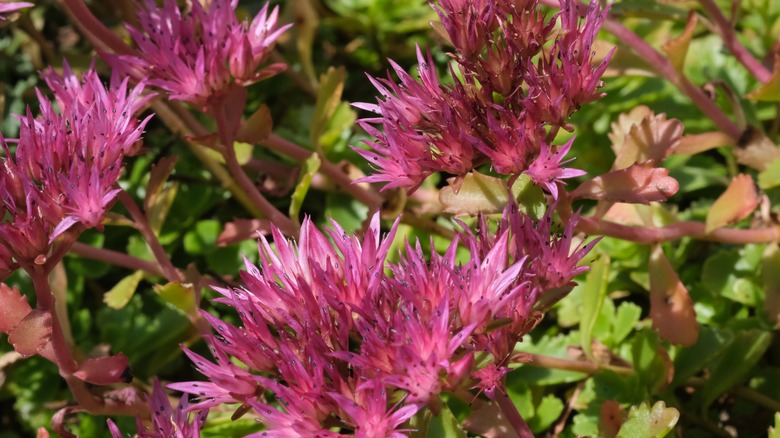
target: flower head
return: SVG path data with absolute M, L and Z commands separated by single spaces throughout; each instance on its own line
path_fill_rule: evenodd
M 159 381 L 155 379 L 152 395 L 147 399 L 152 415 L 150 426 L 145 425 L 139 417 L 137 421 L 137 438 L 199 438 L 201 430 L 208 414 L 208 410 L 201 410 L 191 417 L 187 396 L 182 397 L 176 409 L 173 409 L 163 388 Z M 109 429 L 113 438 L 124 438 L 120 431 L 113 421 L 108 420 Z
M 603 96 L 597 90 L 602 84 L 600 80 L 611 54 L 597 66 L 592 66 L 593 42 L 606 14 L 593 0 L 583 21 L 576 14 L 576 1 L 560 0 L 562 12 L 548 18 L 538 7 L 538 0 L 441 0 L 436 8 L 442 21 L 442 27 L 456 51 L 450 56 L 456 61 L 450 70 L 453 85 L 445 86 L 440 83 L 430 55 L 424 57 L 418 47 L 419 81 L 415 80 L 399 66 L 391 61 L 398 82 L 388 79 L 370 79 L 382 96 L 376 104 L 359 104 L 355 105 L 379 115 L 358 122 L 376 140 L 367 142 L 368 150 L 356 149 L 377 171 L 360 181 L 386 183 L 384 189 L 400 187 L 414 192 L 431 173 L 440 172 L 460 176 L 487 162 L 496 172 L 515 177 L 526 172 L 556 199 L 561 179 L 579 174 L 573 170 L 551 171 L 542 170 L 554 154 L 558 165 L 570 145 L 555 151 L 545 138 L 552 129 L 572 129 L 566 120 L 584 104 Z M 558 22 L 561 30 L 554 31 Z
M 250 23 L 239 22 L 236 16 L 237 0 L 192 1 L 189 13 L 183 13 L 175 0 L 164 0 L 161 7 L 153 0 L 145 0 L 139 11 L 140 29 L 129 27 L 130 32 L 138 47 L 138 51 L 132 55 L 110 57 L 109 61 L 118 69 L 125 69 L 127 64 L 140 66 L 148 78 L 149 84 L 166 91 L 172 99 L 184 100 L 198 107 L 205 107 L 212 99 L 223 95 L 232 85 L 245 86 L 276 74 L 285 68 L 283 64 L 274 64 L 263 67 L 270 55 L 276 40 L 290 25 L 277 27 L 278 7 L 270 11 L 267 3 Z

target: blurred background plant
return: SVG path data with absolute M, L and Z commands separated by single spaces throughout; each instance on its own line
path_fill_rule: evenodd
M 567 184 L 570 196 L 558 205 L 561 219 L 572 213 L 566 205 L 585 209 L 580 231 L 605 236 L 587 259 L 593 270 L 578 277 L 579 286 L 555 306 L 517 349 L 531 358 L 508 376 L 507 391 L 534 434 L 556 436 L 662 436 L 673 428 L 678 436 L 765 436 L 769 426 L 780 427 L 780 342 L 775 334 L 780 322 L 780 255 L 776 205 L 780 199 L 780 63 L 780 3 L 770 0 L 676 2 L 629 0 L 615 2 L 594 49 L 597 58 L 618 47 L 604 76 L 606 97 L 586 105 L 569 120 L 574 132 L 559 131 L 556 145 L 576 137 L 568 157 L 578 157 L 571 165 L 589 174 Z M 157 101 L 150 110 L 157 114 L 146 127 L 143 154 L 127 159 L 121 186 L 142 207 L 149 226 L 143 236 L 134 213 L 119 204 L 106 219 L 106 232 L 86 231 L 49 281 L 67 300 L 67 314 L 73 341 L 89 358 L 120 352 L 127 356 L 138 388 L 150 393 L 154 376 L 166 382 L 202 379 L 178 345 L 208 357 L 197 306 L 236 324 L 240 319 L 227 307 L 210 301 L 218 295 L 209 286 L 236 286 L 245 261 L 258 262 L 254 230 L 268 231 L 268 223 L 257 219 L 252 200 L 242 199 L 211 132 L 218 129 L 210 115 Z M 270 3 L 281 7 L 280 23 L 294 23 L 270 54 L 270 61 L 288 63 L 288 70 L 246 88 L 245 129 L 233 144 L 236 159 L 262 196 L 297 225 L 305 213 L 319 226 L 332 216 L 348 232 L 365 232 L 371 210 L 381 206 L 385 227 L 403 211 L 394 249 L 405 239 L 420 238 L 424 251 L 447 248 L 453 235 L 452 213 L 501 212 L 502 202 L 470 205 L 463 196 L 472 193 L 479 202 L 502 192 L 493 179 L 464 185 L 458 195 L 448 195 L 447 175 L 431 175 L 414 194 L 344 184 L 373 171 L 351 147 L 369 136 L 354 124 L 359 112 L 349 102 L 375 102 L 377 92 L 365 75 L 384 78 L 389 58 L 408 70 L 417 63 L 414 46 L 429 47 L 442 83 L 452 83 L 445 73 L 454 62 L 446 53 L 452 50 L 429 23 L 439 18 L 424 0 L 294 0 Z M 42 83 L 38 73 L 49 65 L 60 68 L 65 57 L 76 71 L 87 71 L 97 48 L 67 14 L 75 1 L 38 1 L 35 7 L 11 14 L 0 29 L 0 80 L 3 135 L 16 137 L 20 121 L 10 116 L 38 106 L 34 88 Z M 41 357 L 22 358 L 2 336 L 0 363 L 0 438 L 30 436 L 42 427 L 50 428 L 53 416 L 73 399 L 56 366 Z M 590 180 L 650 159 L 680 184 L 664 203 L 634 204 Z M 503 424 L 483 421 L 496 416 L 449 397 L 427 432 L 431 436 L 500 436 Z M 124 42 L 132 42 L 123 22 L 138 27 L 134 1 L 89 1 L 89 9 Z M 232 421 L 237 406 L 211 409 L 203 436 L 243 436 L 261 429 L 251 416 Z M 105 417 L 77 413 L 67 417 L 67 428 L 83 438 L 108 436 Z M 541 218 L 546 203 L 540 189 L 515 192 L 521 204 Z M 151 229 L 177 273 L 166 273 L 148 238 Z M 32 297 L 32 280 L 18 271 L 5 281 Z M 238 17 L 252 19 L 264 3 L 240 1 Z M 121 431 L 133 430 L 134 418 L 114 417 Z M 108 65 L 98 60 L 97 70 L 109 78 Z M 653 158 L 653 145 L 662 145 L 666 152 Z M 496 176 L 488 166 L 481 167 L 487 179 Z M 546 6 L 552 15 L 558 3 Z

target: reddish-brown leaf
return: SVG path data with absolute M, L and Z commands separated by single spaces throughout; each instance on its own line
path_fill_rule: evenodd
M 660 245 L 656 244 L 652 248 L 649 264 L 650 286 L 650 316 L 653 322 L 653 326 L 661 338 L 675 344 L 686 346 L 691 346 L 696 342 L 698 335 L 698 325 L 692 301 L 687 290 L 680 280 L 676 273 L 664 254 Z
M 30 356 L 34 354 L 42 352 L 44 348 L 49 342 L 52 331 L 52 319 L 50 313 L 35 309 L 29 312 L 10 332 L 7 340 L 14 346 L 15 350 L 24 356 Z
M 724 193 L 717 199 L 708 212 L 706 222 L 706 230 L 708 233 L 716 229 L 739 221 L 745 218 L 753 212 L 760 202 L 760 197 L 751 176 L 744 174 L 740 174 L 733 178 L 730 184 Z
M 16 287 L 12 288 L 3 283 L 0 283 L 0 310 L 0 332 L 8 333 L 32 310 L 27 300 L 19 291 Z
M 679 185 L 675 179 L 669 176 L 669 170 L 662 168 L 656 168 L 650 163 L 634 164 L 627 168 L 613 171 L 597 177 L 583 183 L 570 195 L 574 198 L 581 198 L 629 203 L 647 203 L 657 201 L 664 201 L 678 191 Z
M 270 222 L 266 219 L 234 219 L 234 221 L 226 223 L 223 230 L 217 238 L 215 243 L 219 246 L 226 246 L 247 240 L 258 238 L 258 232 L 264 235 L 270 234 Z
M 128 358 L 121 353 L 114 356 L 88 359 L 82 363 L 74 374 L 75 377 L 92 384 L 99 385 L 108 385 L 121 382 L 129 383 L 132 379 L 132 375 L 129 371 Z
M 618 402 L 611 400 L 607 400 L 602 404 L 599 422 L 599 430 L 605 438 L 614 438 L 616 437 L 625 418 L 625 413 Z

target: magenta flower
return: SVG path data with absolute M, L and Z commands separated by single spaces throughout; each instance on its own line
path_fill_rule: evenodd
M 597 67 L 592 66 L 592 44 L 607 13 L 593 0 L 582 23 L 576 15 L 576 4 L 571 0 L 561 0 L 561 12 L 547 19 L 538 6 L 538 0 L 442 0 L 436 9 L 455 52 L 451 54 L 457 64 L 449 70 L 453 85 L 445 86 L 440 83 L 430 55 L 425 59 L 418 48 L 419 82 L 391 60 L 398 81 L 370 78 L 382 96 L 376 104 L 361 103 L 354 106 L 376 113 L 377 117 L 362 119 L 358 122 L 375 140 L 366 142 L 368 150 L 356 149 L 377 172 L 360 181 L 385 183 L 383 189 L 404 188 L 414 192 L 431 173 L 442 172 L 459 177 L 488 162 L 496 172 L 511 176 L 510 181 L 524 172 L 534 176 L 533 180 L 557 198 L 560 180 L 582 174 L 570 169 L 558 169 L 569 146 L 554 149 L 548 143 L 547 134 L 561 128 L 571 130 L 566 120 L 583 104 L 603 97 L 597 90 L 602 84 L 600 80 L 611 54 Z M 559 22 L 560 32 L 552 32 Z M 543 170 L 550 163 L 555 169 Z M 548 42 L 552 49 L 543 51 Z
M 0 4 L 0 24 L 6 19 L 5 15 L 25 8 L 34 7 L 34 4 L 29 2 L 16 2 L 2 1 Z
M 239 22 L 236 16 L 237 0 L 214 0 L 209 2 L 193 1 L 191 11 L 184 15 L 174 0 L 165 0 L 160 8 L 154 0 L 144 0 L 144 7 L 139 10 L 140 29 L 128 28 L 139 49 L 134 55 L 109 57 L 109 62 L 117 69 L 126 70 L 128 65 L 141 67 L 150 84 L 167 92 L 172 99 L 184 100 L 200 108 L 206 107 L 210 100 L 223 95 L 233 84 L 244 86 L 277 74 L 286 68 L 283 64 L 274 64 L 263 67 L 270 55 L 276 40 L 290 25 L 277 27 L 278 7 L 269 12 L 267 3 L 250 23 Z
M 551 214 L 538 224 L 510 205 L 494 235 L 483 217 L 480 234 L 465 231 L 444 254 L 433 253 L 428 260 L 420 246 L 407 243 L 398 263 L 386 260 L 398 223 L 382 238 L 378 214 L 373 219 L 363 239 L 348 235 L 335 222 L 326 234 L 316 229 L 309 219 L 304 220 L 297 244 L 284 238 L 279 229 L 273 229 L 273 244 L 261 237 L 259 267 L 248 263 L 241 275 L 245 287 L 217 289 L 223 296 L 217 300 L 237 310 L 241 325 L 236 327 L 203 312 L 217 333 L 207 339 L 216 360 L 210 361 L 187 350 L 187 354 L 209 381 L 175 383 L 169 387 L 195 395 L 199 400 L 193 409 L 225 403 L 240 403 L 265 423 L 267 436 L 335 436 L 334 423 L 358 436 L 401 436 L 407 419 L 426 405 L 437 406 L 442 393 L 479 389 L 489 396 L 503 388 L 503 377 L 509 370 L 502 364 L 514 351 L 517 344 L 539 320 L 539 305 L 573 287 L 572 278 L 587 268 L 575 266 L 593 244 L 571 249 L 574 216 L 561 237 L 551 236 Z M 493 367 L 477 366 L 476 354 L 487 351 L 494 357 Z M 471 253 L 470 261 L 459 262 L 456 258 L 460 238 Z M 278 404 L 269 403 L 261 395 L 272 393 Z M 393 403 L 387 393 L 403 395 Z
M 18 116 L 21 122 L 20 135 L 14 155 L 4 144 L 3 166 L 0 170 L 0 210 L 8 213 L 0 224 L 0 246 L 15 259 L 10 268 L 25 267 L 44 263 L 51 247 L 60 236 L 70 233 L 63 241 L 70 242 L 85 228 L 100 227 L 104 216 L 118 193 L 116 185 L 122 171 L 122 163 L 125 156 L 135 153 L 147 119 L 139 122 L 135 116 L 152 96 L 142 97 L 143 84 L 128 91 L 127 81 L 119 82 L 115 76 L 107 91 L 94 69 L 88 70 L 80 81 L 65 62 L 62 78 L 51 70 L 43 75 L 57 98 L 61 113 L 54 112 L 53 104 L 39 92 L 41 117 L 35 118 L 29 108 L 25 116 Z
M 136 426 L 138 438 L 199 438 L 201 430 L 208 414 L 208 410 L 200 410 L 191 419 L 189 411 L 193 410 L 188 406 L 188 400 L 186 396 L 182 397 L 176 409 L 173 409 L 161 384 L 155 379 L 152 395 L 148 400 L 149 406 L 152 414 L 151 426 L 145 425 L 138 417 Z M 108 425 L 113 438 L 124 438 L 120 430 L 112 421 L 108 419 Z
M 563 168 L 562 165 L 572 161 L 573 157 L 567 160 L 563 159 L 569 151 L 574 141 L 574 136 L 568 141 L 559 147 L 553 153 L 553 147 L 548 145 L 544 145 L 539 154 L 523 173 L 527 174 L 534 183 L 547 189 L 547 190 L 557 201 L 559 188 L 564 184 L 561 180 L 581 176 L 586 174 L 586 172 L 578 169 L 568 168 Z

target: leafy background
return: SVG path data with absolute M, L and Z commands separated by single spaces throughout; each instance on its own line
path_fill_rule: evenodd
M 689 437 L 728 436 L 765 436 L 780 408 L 780 344 L 776 336 L 778 307 L 780 259 L 775 245 L 724 245 L 685 238 L 662 247 L 693 299 L 701 333 L 695 346 L 682 348 L 660 341 L 648 318 L 649 301 L 648 246 L 605 237 L 588 258 L 594 269 L 579 279 L 580 285 L 545 318 L 518 349 L 547 357 L 573 360 L 585 354 L 610 359 L 592 373 L 524 365 L 510 374 L 508 389 L 534 433 L 566 436 L 606 434 L 609 409 L 634 409 L 622 436 L 659 436 L 673 422 L 659 401 L 680 411 L 674 434 Z M 411 69 L 416 44 L 430 47 L 443 76 L 447 68 L 446 47 L 428 23 L 437 17 L 426 2 L 418 0 L 293 0 L 281 3 L 284 21 L 298 23 L 279 46 L 279 54 L 290 63 L 290 72 L 251 87 L 247 117 L 264 104 L 269 107 L 277 134 L 313 149 L 318 143 L 331 161 L 348 160 L 367 172 L 371 171 L 348 146 L 359 145 L 365 134 L 353 124 L 358 115 L 347 102 L 374 101 L 376 93 L 364 74 L 385 76 L 388 57 Z M 97 261 L 68 256 L 58 273 L 58 287 L 67 287 L 68 306 L 74 339 L 83 351 L 121 351 L 129 357 L 138 385 L 148 385 L 154 375 L 164 380 L 200 379 L 178 348 L 181 343 L 208 355 L 184 313 L 155 286 L 163 281 Z M 198 162 L 181 137 L 155 118 L 145 133 L 147 153 L 128 161 L 122 186 L 142 200 L 151 164 L 172 153 L 180 157 L 166 190 L 168 202 L 158 220 L 160 239 L 177 267 L 195 266 L 200 272 L 228 283 L 235 281 L 244 256 L 253 262 L 257 253 L 253 240 L 225 246 L 216 242 L 224 224 L 247 214 Z M 609 169 L 614 157 L 607 134 L 619 115 L 641 105 L 682 121 L 688 134 L 718 129 L 673 86 L 653 73 L 652 68 L 621 46 L 605 79 L 606 98 L 584 107 L 574 118 L 576 166 L 595 176 Z M 8 115 L 35 104 L 34 87 L 41 85 L 36 73 L 48 65 L 60 66 L 64 57 L 75 67 L 86 69 L 94 53 L 52 1 L 41 1 L 35 9 L 0 29 L 1 130 L 7 138 L 16 135 L 18 122 Z M 0 438 L 28 437 L 70 399 L 55 367 L 41 358 L 14 358 L 4 337 L 0 340 L 0 418 Z M 725 50 L 719 37 L 700 24 L 694 35 L 684 71 L 696 85 L 715 84 L 717 103 L 728 111 L 740 108 L 749 124 L 761 126 L 776 143 L 780 136 L 779 106 L 741 98 L 760 84 Z M 691 157 L 673 157 L 664 164 L 680 183 L 680 191 L 666 204 L 646 207 L 658 225 L 677 219 L 704 220 L 711 205 L 740 169 L 730 148 L 721 148 Z M 691 2 L 616 1 L 612 14 L 656 47 L 682 31 Z M 769 52 L 780 34 L 780 3 L 772 0 L 744 0 L 739 4 L 738 38 L 760 59 Z M 349 231 L 360 229 L 369 209 L 344 195 L 314 184 L 304 189 L 300 210 L 322 225 L 332 216 Z M 85 232 L 82 242 L 153 260 L 144 242 L 132 229 L 116 223 L 103 233 Z M 251 419 L 230 420 L 231 410 L 212 412 L 204 434 L 208 437 L 242 436 L 258 428 Z M 466 436 L 453 421 L 468 422 L 469 407 L 450 399 L 443 415 L 434 423 L 430 436 Z M 121 0 L 92 2 L 93 11 L 122 35 L 121 20 L 132 20 L 132 2 Z M 275 203 L 286 212 L 293 187 L 271 172 L 260 172 L 257 180 L 277 189 Z M 105 418 L 81 415 L 73 430 L 84 437 L 106 437 Z M 296 163 L 256 147 L 245 152 L 276 161 L 276 169 L 307 175 Z M 338 84 L 343 74 L 343 95 L 324 85 L 316 92 L 300 84 L 317 77 L 322 84 Z M 398 237 L 429 239 L 426 231 L 404 223 Z M 227 309 L 208 303 L 214 293 L 204 288 L 203 308 L 230 319 Z M 241 12 L 250 17 L 262 6 L 258 1 L 241 1 Z M 18 272 L 8 283 L 31 292 L 29 279 Z M 780 187 L 766 186 L 764 191 L 775 203 L 780 197 Z M 324 115 L 321 106 L 334 98 L 336 108 Z M 133 419 L 119 419 L 120 428 L 131 431 Z M 448 217 L 436 217 L 439 226 L 453 227 Z M 441 187 L 441 181 L 431 177 L 425 187 Z M 602 35 L 608 44 L 618 43 L 609 34 Z M 594 338 L 599 348 L 586 352 Z

